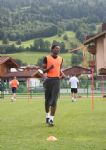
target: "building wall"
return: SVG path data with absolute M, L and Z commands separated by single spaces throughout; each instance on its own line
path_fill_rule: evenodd
M 0 76 L 1 76 L 8 72 L 8 69 L 6 64 L 1 64 L 0 67 Z
M 96 42 L 96 63 L 97 71 L 97 75 L 99 73 L 99 69 L 102 68 L 104 68 L 104 37 L 99 38 Z M 106 49 L 105 48 L 105 50 L 106 50 Z
M 105 34 L 104 43 L 104 68 L 106 68 L 106 36 Z

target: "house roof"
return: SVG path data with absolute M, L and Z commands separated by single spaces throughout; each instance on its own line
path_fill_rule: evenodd
M 106 35 L 106 30 L 102 32 L 97 34 L 94 36 L 88 39 L 84 42 L 84 45 L 86 45 L 94 41 L 102 36 Z
M 8 63 L 6 64 L 13 66 L 11 67 L 19 68 L 19 66 L 16 62 L 15 60 L 8 56 L 0 56 L 0 64 L 1 64 Z
M 15 76 L 18 78 L 32 78 L 33 77 L 40 78 L 43 76 L 39 74 L 37 70 L 38 69 L 35 70 L 23 71 L 11 72 L 7 73 L 1 77 L 6 78 L 13 78 Z
M 78 66 L 74 66 L 72 67 L 68 67 L 70 68 L 63 69 L 63 71 L 65 75 L 69 75 L 70 76 L 74 74 L 78 75 L 85 74 L 91 74 L 91 70 L 83 67 Z

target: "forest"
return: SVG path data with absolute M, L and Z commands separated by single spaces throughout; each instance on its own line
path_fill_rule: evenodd
M 106 22 L 106 0 L 79 0 L 81 1 L 75 0 L 24 0 L 0 0 L 0 40 L 5 40 L 7 39 L 12 41 L 16 40 L 20 40 L 25 41 L 33 38 L 37 38 L 48 37 L 53 36 L 57 34 L 60 35 L 65 31 L 72 31 L 76 33 L 76 38 L 80 39 L 79 40 L 79 41 L 83 41 L 85 35 L 93 34 L 98 31 L 97 30 L 97 24 L 99 24 L 103 22 Z

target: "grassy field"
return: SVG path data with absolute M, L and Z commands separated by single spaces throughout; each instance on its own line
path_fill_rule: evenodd
M 41 52 L 43 53 L 35 52 L 23 52 L 21 53 L 8 54 L 8 56 L 10 56 L 15 59 L 19 59 L 23 61 L 21 62 L 23 62 L 30 65 L 31 64 L 37 64 L 38 60 L 44 56 L 45 56 L 50 53 L 47 53 L 43 52 L 45 53 Z M 59 54 L 63 57 L 64 61 L 64 66 L 66 66 L 70 64 L 71 62 L 71 54 L 70 53 L 67 53 L 63 54 Z M 1 56 L 7 56 L 5 54 L 1 54 Z
M 18 98 L 16 102 L 10 102 L 8 97 L 3 100 L 0 100 L 0 150 L 106 150 L 106 100 L 103 100 L 99 98 L 95 100 L 95 108 L 94 112 L 92 112 L 91 107 L 91 101 L 90 99 L 82 98 L 78 101 L 74 103 L 70 102 L 70 97 L 66 96 L 64 96 L 59 99 L 58 103 L 58 107 L 55 118 L 55 126 L 53 127 L 49 127 L 45 124 L 45 120 L 44 105 L 43 97 L 36 97 L 29 101 L 28 100 L 27 98 Z M 54 142 L 50 142 L 46 140 L 48 136 L 52 136 L 50 135 L 56 136 L 58 140 Z

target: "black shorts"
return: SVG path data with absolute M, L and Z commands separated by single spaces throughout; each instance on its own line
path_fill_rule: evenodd
M 71 88 L 71 93 L 77 93 L 78 92 L 77 88 Z
M 44 83 L 45 95 L 45 105 L 54 106 L 56 106 L 57 101 L 60 89 L 60 79 L 58 78 L 47 78 Z
M 16 93 L 16 87 L 12 87 L 12 93 Z

